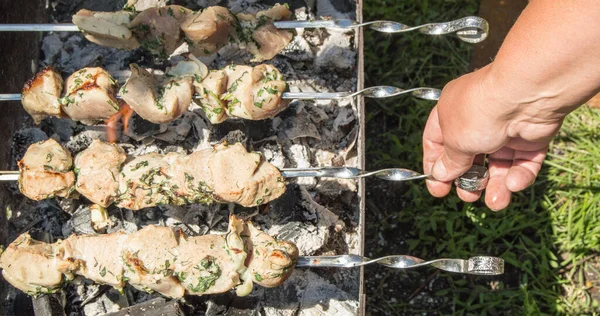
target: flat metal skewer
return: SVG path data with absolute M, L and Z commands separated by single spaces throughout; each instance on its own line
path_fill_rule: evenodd
M 284 168 L 280 169 L 281 174 L 286 178 L 305 177 L 340 178 L 341 179 L 355 179 L 373 176 L 380 179 L 399 182 L 407 181 L 411 181 L 430 178 L 431 174 L 422 174 L 408 169 L 400 168 L 391 168 L 372 171 L 366 171 L 352 167 L 318 167 L 316 168 Z M 461 189 L 473 192 L 483 190 L 487 184 L 489 176 L 487 168 L 481 166 L 475 165 L 454 182 Z M 0 171 L 0 181 L 19 181 L 20 171 Z
M 374 86 L 355 92 L 283 92 L 282 99 L 314 100 L 351 98 L 360 95 L 369 98 L 386 98 L 398 96 L 404 94 L 410 94 L 417 98 L 428 100 L 438 100 L 441 93 L 441 90 L 433 88 L 423 87 L 409 89 L 405 89 L 389 86 Z M 21 94 L 0 94 L 0 101 L 21 101 Z M 198 99 L 201 96 L 195 95 L 194 98 Z M 122 98 L 117 95 L 118 100 Z
M 499 275 L 504 273 L 504 260 L 498 257 L 486 256 L 478 256 L 467 259 L 449 259 L 445 258 L 426 261 L 422 259 L 407 255 L 394 255 L 373 259 L 368 258 L 357 255 L 341 255 L 337 256 L 303 256 L 299 258 L 296 267 L 302 267 L 311 268 L 320 267 L 349 268 L 362 266 L 375 263 L 391 268 L 402 269 L 406 269 L 415 268 L 429 265 L 445 271 L 457 273 L 479 275 Z
M 415 26 L 409 26 L 400 22 L 390 21 L 374 21 L 359 23 L 353 20 L 345 19 L 318 20 L 300 21 L 276 21 L 273 23 L 276 28 L 281 29 L 318 28 L 349 29 L 369 26 L 368 27 L 373 30 L 385 33 L 400 33 L 412 31 L 418 31 L 423 34 L 430 35 L 439 35 L 455 33 L 459 39 L 469 43 L 477 43 L 483 41 L 487 36 L 489 32 L 489 25 L 487 21 L 479 17 L 473 16 L 468 16 L 452 21 L 435 23 L 431 23 Z M 79 32 L 80 30 L 75 24 L 69 23 L 58 23 L 54 24 L 0 24 L 0 31 L 17 32 L 37 31 L 60 32 Z

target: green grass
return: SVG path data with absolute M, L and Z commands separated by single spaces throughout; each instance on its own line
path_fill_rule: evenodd
M 498 213 L 491 212 L 480 202 L 472 204 L 462 203 L 454 193 L 443 199 L 432 198 L 420 182 L 393 193 L 390 201 L 367 201 L 367 239 L 375 239 L 377 235 L 393 238 L 401 237 L 403 243 L 378 247 L 376 242 L 367 240 L 367 251 L 377 255 L 407 253 L 424 258 L 453 257 L 463 258 L 480 254 L 500 256 L 506 261 L 506 273 L 500 277 L 477 277 L 439 273 L 425 268 L 409 274 L 383 269 L 367 270 L 367 277 L 373 279 L 376 274 L 382 275 L 380 282 L 367 288 L 367 310 L 373 313 L 410 315 L 414 313 L 476 315 L 594 314 L 599 304 L 594 298 L 599 287 L 600 263 L 596 255 L 600 249 L 600 111 L 585 107 L 568 116 L 560 134 L 552 145 L 545 167 L 533 186 L 514 196 L 510 208 Z M 450 37 L 429 37 L 419 34 L 388 36 L 365 31 L 366 85 L 386 84 L 401 87 L 432 86 L 441 88 L 445 83 L 469 71 L 470 46 Z M 367 160 L 369 169 L 396 166 L 420 170 L 422 158 L 421 135 L 432 103 L 402 97 L 379 102 L 367 101 Z M 401 1 L 370 0 L 365 2 L 364 21 L 379 19 L 397 20 L 413 25 L 424 22 L 449 20 L 477 13 L 478 1 L 407 0 Z M 413 298 L 423 293 L 434 299 L 428 303 Z M 389 287 L 404 287 L 395 293 L 391 303 Z

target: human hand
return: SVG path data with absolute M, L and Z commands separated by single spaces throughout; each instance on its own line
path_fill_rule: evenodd
M 424 155 L 424 173 L 431 173 L 436 180 L 427 180 L 427 186 L 433 196 L 442 197 L 449 193 L 453 180 L 469 169 L 477 155 L 487 154 L 490 177 L 486 190 L 485 203 L 493 210 L 499 210 L 507 207 L 510 202 L 511 193 L 522 190 L 534 182 L 545 158 L 549 143 L 561 126 L 565 113 L 540 113 L 536 109 L 538 105 L 529 105 L 525 110 L 520 102 L 507 99 L 505 92 L 498 89 L 501 85 L 496 85 L 490 74 L 490 65 L 451 82 L 445 87 L 438 103 L 431 113 L 426 125 L 423 137 Z M 482 192 L 469 192 L 456 188 L 460 198 L 468 202 L 476 201 Z

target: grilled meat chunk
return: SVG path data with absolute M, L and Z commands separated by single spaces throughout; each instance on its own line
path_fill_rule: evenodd
M 170 204 L 171 191 L 170 178 L 168 174 L 169 169 L 169 165 L 162 155 L 155 153 L 150 153 L 138 157 L 126 163 L 123 167 L 119 181 L 119 197 L 117 201 L 117 206 L 135 210 L 159 204 Z
M 134 49 L 140 46 L 140 43 L 127 26 L 131 23 L 132 13 L 127 11 L 107 12 L 95 12 L 83 9 L 74 14 L 71 21 L 80 29 L 88 40 L 97 44 L 122 49 Z
M 100 67 L 88 67 L 77 71 L 67 78 L 63 97 L 59 99 L 63 111 L 72 119 L 90 125 L 105 119 L 118 112 L 120 108 L 119 103 L 115 96 L 117 83 L 109 73 Z
M 175 5 L 167 5 L 169 6 L 149 8 L 140 12 L 131 22 L 128 26 L 133 32 L 143 47 L 154 55 L 165 58 L 172 54 L 183 42 L 180 25 L 192 11 L 181 6 Z
M 60 97 L 63 87 L 63 80 L 60 74 L 51 67 L 49 65 L 37 73 L 33 78 L 26 82 L 22 91 L 21 101 L 26 112 L 31 115 L 35 123 L 39 124 L 44 118 L 52 116 L 58 117 L 62 117 L 63 115 L 58 99 Z
M 72 161 L 71 154 L 53 139 L 49 139 L 30 146 L 23 157 L 18 163 L 20 172 L 19 183 L 20 191 L 26 196 L 34 200 L 41 200 L 56 196 L 66 197 L 73 191 L 75 180 L 75 173 L 71 171 L 72 165 Z
M 296 264 L 299 254 L 299 252 L 295 244 L 285 241 L 278 241 L 271 236 L 255 228 L 253 224 L 249 222 L 245 228 L 244 235 L 249 236 L 246 240 L 249 257 L 249 261 L 247 273 L 254 279 L 255 283 L 265 287 L 274 287 L 284 282 L 291 274 Z
M 237 286 L 239 295 L 247 295 L 252 290 L 253 282 L 270 287 L 280 285 L 292 272 L 298 257 L 297 248 L 291 243 L 277 241 L 240 219 L 231 215 L 228 234 L 222 235 L 210 235 L 187 237 L 169 228 L 150 225 L 132 234 L 117 233 L 89 236 L 73 236 L 52 244 L 35 241 L 26 233 L 18 237 L 0 256 L 0 266 L 3 270 L 2 274 L 12 285 L 30 294 L 46 293 L 59 288 L 65 280 L 73 279 L 77 274 L 99 283 L 109 284 L 118 289 L 123 288 L 127 282 L 141 290 L 158 292 L 168 297 L 179 298 L 185 294 L 198 295 L 224 293 Z M 242 239 L 249 233 L 253 234 L 248 238 Z M 250 257 L 251 250 L 257 253 Z
M 260 120 L 272 117 L 276 115 L 286 107 L 287 103 L 281 98 L 286 87 L 286 82 L 282 80 L 281 73 L 274 67 L 270 65 L 262 64 L 254 67 L 233 65 L 227 66 L 224 70 L 228 77 L 227 88 L 227 93 L 221 97 L 224 100 L 228 101 L 228 115 L 232 117 L 237 117 L 254 120 Z
M 75 158 L 75 168 L 77 175 L 76 190 L 91 201 L 103 207 L 110 206 L 118 194 L 119 182 L 118 182 L 121 166 L 126 159 L 126 155 L 122 148 L 116 145 L 100 141 L 101 140 L 94 140 L 89 147 L 78 154 Z
M 212 189 L 213 195 L 218 199 L 222 201 L 233 202 L 247 207 L 259 205 L 273 200 L 282 195 L 285 191 L 285 184 L 282 176 L 278 169 L 264 160 L 260 153 L 249 153 L 240 143 L 228 146 L 222 144 L 214 148 L 215 152 L 207 163 L 211 173 L 211 178 L 208 184 Z
M 255 56 L 251 61 L 258 62 L 271 59 L 288 45 L 291 41 L 294 35 L 292 31 L 288 30 L 278 30 L 272 22 L 280 20 L 289 20 L 291 17 L 291 11 L 284 5 L 277 4 L 268 10 L 258 12 L 256 16 L 248 14 L 241 13 L 237 15 L 239 22 L 238 28 L 235 39 L 251 53 Z
M 199 83 L 194 82 L 196 92 L 200 97 L 200 103 L 206 116 L 212 124 L 217 124 L 223 122 L 228 118 L 227 113 L 226 101 L 221 100 L 221 96 L 226 93 L 227 89 L 228 76 L 226 74 L 223 70 L 218 70 L 214 71 L 211 71 L 206 78 Z
M 130 67 L 132 72 L 130 77 L 120 90 L 120 95 L 131 107 L 131 108 L 143 118 L 154 123 L 167 123 L 181 116 L 190 106 L 194 90 L 192 83 L 193 78 L 189 76 L 177 77 L 165 77 L 166 81 L 162 84 L 150 73 L 136 64 L 131 64 Z
M 230 36 L 235 32 L 236 19 L 228 9 L 220 6 L 213 6 L 207 8 L 202 11 L 190 15 L 182 22 L 181 27 L 184 33 L 188 43 L 190 52 L 196 56 L 209 55 L 216 52 L 222 47 L 226 45 L 229 41 Z

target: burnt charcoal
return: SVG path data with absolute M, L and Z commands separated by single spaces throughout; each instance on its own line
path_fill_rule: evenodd
M 36 316 L 62 316 L 66 315 L 64 309 L 63 303 L 64 299 L 64 295 L 61 293 L 55 293 L 53 294 L 45 294 L 33 299 L 33 304 L 34 312 Z
M 177 301 L 167 301 L 163 298 L 156 298 L 146 302 L 124 309 L 114 313 L 109 313 L 105 316 L 181 316 L 186 315 Z
M 213 125 L 213 134 L 211 138 L 212 142 L 221 140 L 231 133 L 231 131 L 238 133 L 239 138 L 234 140 L 241 142 L 245 145 L 248 145 L 248 141 L 251 140 L 255 142 L 263 139 L 271 135 L 270 126 L 270 120 L 255 121 L 245 120 L 228 120 L 219 124 Z
M 135 114 L 130 117 L 128 128 L 125 132 L 125 136 L 126 135 L 137 141 L 140 141 L 151 136 L 165 132 L 167 128 L 165 124 L 156 124 L 145 120 L 138 115 Z
M 77 234 L 97 234 L 95 230 L 91 227 L 91 216 L 89 206 L 81 205 L 72 215 L 70 219 L 64 224 L 62 228 L 62 232 L 64 236 L 68 236 L 74 233 Z
M 13 304 L 12 303 L 14 310 L 11 312 L 13 312 L 15 316 L 29 316 L 34 315 L 34 310 L 32 301 L 30 296 L 22 292 L 19 292 L 15 297 Z
M 278 129 L 277 135 L 279 139 L 289 139 L 291 140 L 302 137 L 313 138 L 319 140 L 322 138 L 316 126 L 308 112 L 302 107 L 298 111 L 287 117 L 283 119 L 283 121 Z

